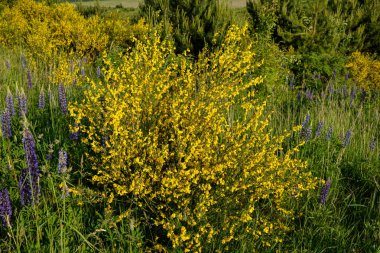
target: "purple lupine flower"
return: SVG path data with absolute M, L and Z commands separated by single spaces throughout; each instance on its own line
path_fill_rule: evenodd
M 311 127 L 310 127 L 306 129 L 304 137 L 306 141 L 309 141 L 311 139 L 312 135 L 312 131 Z
M 329 94 L 330 96 L 334 94 L 334 90 L 335 91 L 333 86 L 331 82 L 330 83 L 328 89 Z
M 351 90 L 351 95 L 350 93 L 351 99 L 351 101 L 355 100 L 356 96 L 356 91 L 354 85 Z
M 29 89 L 31 89 L 33 85 L 32 80 L 32 75 L 30 70 L 28 68 L 27 73 L 27 84 Z
M 59 151 L 58 166 L 58 173 L 61 174 L 65 174 L 67 170 L 67 152 L 62 149 Z
M 6 68 L 9 70 L 11 67 L 10 61 L 8 60 L 6 60 L 5 63 Z
M 302 127 L 303 129 L 307 129 L 305 128 L 309 125 L 310 119 L 310 114 L 307 114 L 304 121 L 303 120 Z
M 99 66 L 97 66 L 96 71 L 97 77 L 100 78 L 101 76 L 101 70 Z
M 320 136 L 323 128 L 324 123 L 322 122 L 324 121 L 319 121 L 316 129 L 315 136 L 318 137 Z
M 343 142 L 343 147 L 347 147 L 349 145 L 352 133 L 352 131 L 350 130 L 348 130 L 345 135 Z
M 305 93 L 305 97 L 310 100 L 313 100 L 313 92 L 311 90 L 307 89 Z
M 345 84 L 344 84 L 342 88 L 342 95 L 345 99 L 348 95 L 347 88 Z
M 331 185 L 331 181 L 332 180 L 328 179 L 323 186 L 321 190 L 320 196 L 319 199 L 320 204 L 325 205 L 328 195 Z
M 375 150 L 376 146 L 376 140 L 377 139 L 373 138 L 370 143 L 369 146 L 370 150 L 373 151 Z
M 22 117 L 27 114 L 27 98 L 24 92 L 22 90 L 22 92 L 18 94 L 18 98 L 20 114 L 20 117 Z
M 26 68 L 27 66 L 27 61 L 25 56 L 23 56 L 25 55 L 21 53 L 20 56 L 20 61 L 22 68 Z
M 76 122 L 75 124 L 74 122 L 73 127 L 78 129 L 77 131 L 71 132 L 70 130 L 70 140 L 75 141 L 79 140 L 79 136 L 80 132 L 79 126 Z
M 85 77 L 85 70 L 83 66 L 81 69 L 81 76 L 84 77 Z
M 301 94 L 302 93 L 298 92 L 297 99 L 298 103 L 302 102 L 301 101 Z
M 329 127 L 326 134 L 326 139 L 329 140 L 332 138 L 333 132 L 333 128 L 334 127 L 330 126 Z
M 10 139 L 12 137 L 11 124 L 11 119 L 9 111 L 6 108 L 1 116 L 2 130 L 3 138 L 6 139 Z
M 0 217 L 4 226 L 6 227 L 10 227 L 11 223 L 12 212 L 12 208 L 10 200 L 10 196 L 8 191 L 7 189 L 3 189 L 1 190 L 0 191 Z
M 11 116 L 15 116 L 16 115 L 14 106 L 14 102 L 12 93 L 8 90 L 8 92 L 6 98 L 6 107 Z
M 23 140 L 25 154 L 25 158 L 27 163 L 27 167 L 22 172 L 20 176 L 19 183 L 21 202 L 22 205 L 33 204 L 37 203 L 40 193 L 39 180 L 40 172 L 38 166 L 38 162 L 35 143 L 33 136 L 29 129 L 25 128 L 23 136 Z
M 40 91 L 39 97 L 38 108 L 40 109 L 44 109 L 45 107 L 46 102 L 45 101 L 45 94 L 42 88 Z
M 346 72 L 345 76 L 345 80 L 346 82 L 349 78 L 349 72 Z
M 61 110 L 64 114 L 67 114 L 68 112 L 67 102 L 65 90 L 64 86 L 61 82 L 58 87 L 59 99 Z

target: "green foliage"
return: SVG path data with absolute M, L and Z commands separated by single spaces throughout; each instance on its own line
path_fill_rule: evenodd
M 231 22 L 232 16 L 232 12 L 227 8 L 226 4 L 216 0 L 163 0 L 145 0 L 143 5 L 140 6 L 141 14 L 151 23 L 156 24 L 161 21 L 165 24 L 165 28 L 164 34 L 173 37 L 176 43 L 176 51 L 180 53 L 188 49 L 196 56 L 199 54 L 204 47 L 213 45 L 212 41 L 216 32 L 221 34 L 219 43 Z

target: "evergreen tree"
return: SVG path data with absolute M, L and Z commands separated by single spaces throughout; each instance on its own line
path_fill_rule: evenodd
M 175 40 L 177 52 L 182 52 L 189 49 L 196 57 L 204 47 L 212 45 L 212 41 L 215 33 L 220 33 L 222 38 L 224 33 L 230 24 L 232 13 L 226 5 L 218 0 L 144 0 L 144 2 L 140 7 L 140 13 L 150 22 L 154 24 L 161 22 L 164 24 L 164 29 L 163 34 L 167 36 L 172 36 Z

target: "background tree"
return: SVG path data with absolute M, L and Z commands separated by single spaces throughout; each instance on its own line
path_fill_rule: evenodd
M 182 52 L 189 49 L 196 57 L 204 47 L 212 44 L 213 37 L 215 33 L 220 33 L 220 39 L 222 39 L 226 30 L 231 23 L 232 16 L 232 12 L 223 1 L 215 0 L 144 0 L 144 2 L 140 7 L 140 14 L 150 22 L 155 24 L 162 22 L 164 25 L 163 35 L 170 36 L 175 40 L 177 52 Z

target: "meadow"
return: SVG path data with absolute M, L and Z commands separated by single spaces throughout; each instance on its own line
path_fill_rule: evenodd
M 93 2 L 83 2 L 79 5 L 54 1 L 15 0 L 0 5 L 0 112 L 1 116 L 0 175 L 0 252 L 380 252 L 380 61 L 377 50 L 378 23 L 365 8 L 376 10 L 374 6 L 358 5 L 340 12 L 330 11 L 331 6 L 302 6 L 301 22 L 283 18 L 297 16 L 299 9 L 288 8 L 294 15 L 280 12 L 282 1 L 267 6 L 263 0 L 245 8 L 246 1 L 232 1 L 233 9 L 193 0 L 198 5 L 161 8 L 162 1 L 146 0 L 141 8 L 133 1 L 99 1 L 100 6 L 92 6 Z M 318 28 L 310 29 L 311 19 Z

